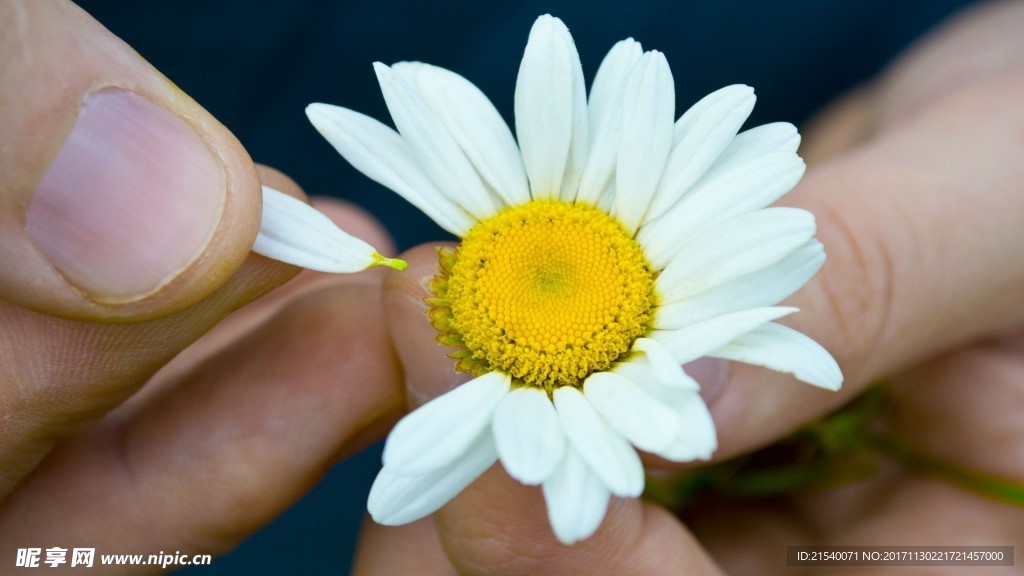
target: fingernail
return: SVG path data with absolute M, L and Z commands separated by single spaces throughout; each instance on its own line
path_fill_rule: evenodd
M 207 246 L 219 222 L 226 197 L 226 177 L 223 165 L 189 124 L 141 95 L 110 87 L 90 94 L 83 102 L 72 131 L 37 186 L 27 211 L 27 231 L 33 243 L 67 280 L 97 302 L 118 302 L 139 299 L 157 290 L 184 270 Z
M 727 378 L 727 366 L 725 361 L 709 357 L 702 357 L 683 366 L 685 372 L 696 380 L 700 385 L 702 398 L 708 403 L 718 396 Z

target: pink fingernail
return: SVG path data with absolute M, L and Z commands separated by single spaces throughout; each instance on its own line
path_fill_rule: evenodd
M 226 197 L 226 177 L 223 165 L 190 124 L 144 97 L 128 91 L 109 88 L 90 94 L 81 105 L 75 126 L 37 186 L 27 212 L 27 231 L 34 244 L 66 279 L 96 301 L 126 301 L 146 296 L 176 276 L 205 249 L 218 225 Z

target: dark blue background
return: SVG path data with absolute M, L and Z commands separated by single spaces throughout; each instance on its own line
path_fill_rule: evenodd
M 960 0 L 756 0 L 616 2 L 608 0 L 552 2 L 532 1 L 496 3 L 475 1 L 429 2 L 407 0 L 297 1 L 136 0 L 131 2 L 85 0 L 79 4 L 133 47 L 234 132 L 255 160 L 289 173 L 310 195 L 337 195 L 364 206 L 384 222 L 402 248 L 444 237 L 444 233 L 415 209 L 350 168 L 305 120 L 304 107 L 315 100 L 342 105 L 388 120 L 370 63 L 419 60 L 453 69 L 476 83 L 510 121 L 515 78 L 529 27 L 538 15 L 549 12 L 563 19 L 573 33 L 588 80 L 613 42 L 629 36 L 666 54 L 677 82 L 677 114 L 708 92 L 733 82 L 754 85 L 759 97 L 750 125 L 785 119 L 799 124 L 840 92 L 871 77 L 902 48 L 968 1 Z M 189 574 L 343 574 L 348 572 L 368 489 L 379 463 L 379 449 L 372 449 L 334 468 L 316 490 L 268 528 L 210 567 L 185 571 Z

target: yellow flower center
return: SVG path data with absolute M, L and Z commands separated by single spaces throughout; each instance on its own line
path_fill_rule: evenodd
M 510 207 L 471 228 L 454 254 L 441 255 L 441 274 L 433 284 L 436 308 L 430 313 L 441 342 L 463 348 L 451 356 L 460 359 L 459 368 L 479 374 L 498 369 L 512 374 L 518 384 L 536 386 L 550 391 L 564 385 L 579 386 L 590 373 L 606 369 L 630 349 L 635 339 L 647 331 L 654 303 L 653 276 L 640 248 L 619 223 L 599 209 L 586 205 L 543 201 Z

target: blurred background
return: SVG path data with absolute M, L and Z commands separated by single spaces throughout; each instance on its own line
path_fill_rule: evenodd
M 677 115 L 705 94 L 728 84 L 744 83 L 755 87 L 759 100 L 748 125 L 784 120 L 800 124 L 838 95 L 873 76 L 902 49 L 968 2 L 964 0 L 757 0 L 549 1 L 528 0 L 515 2 L 380 0 L 302 0 L 294 2 L 263 0 L 135 0 L 131 2 L 79 0 L 85 10 L 128 43 L 231 130 L 255 159 L 290 174 L 309 194 L 342 197 L 371 211 L 391 231 L 401 249 L 448 236 L 417 210 L 349 167 L 305 120 L 304 107 L 312 101 L 346 106 L 390 123 L 371 65 L 375 61 L 419 60 L 452 69 L 479 85 L 511 124 L 515 78 L 529 29 L 537 15 L 550 13 L 561 18 L 573 33 L 588 82 L 613 43 L 629 36 L 666 54 L 676 81 Z M 333 468 L 316 488 L 283 516 L 228 555 L 215 560 L 213 566 L 185 570 L 181 574 L 347 574 L 365 509 L 365 498 L 379 465 L 379 445 Z

